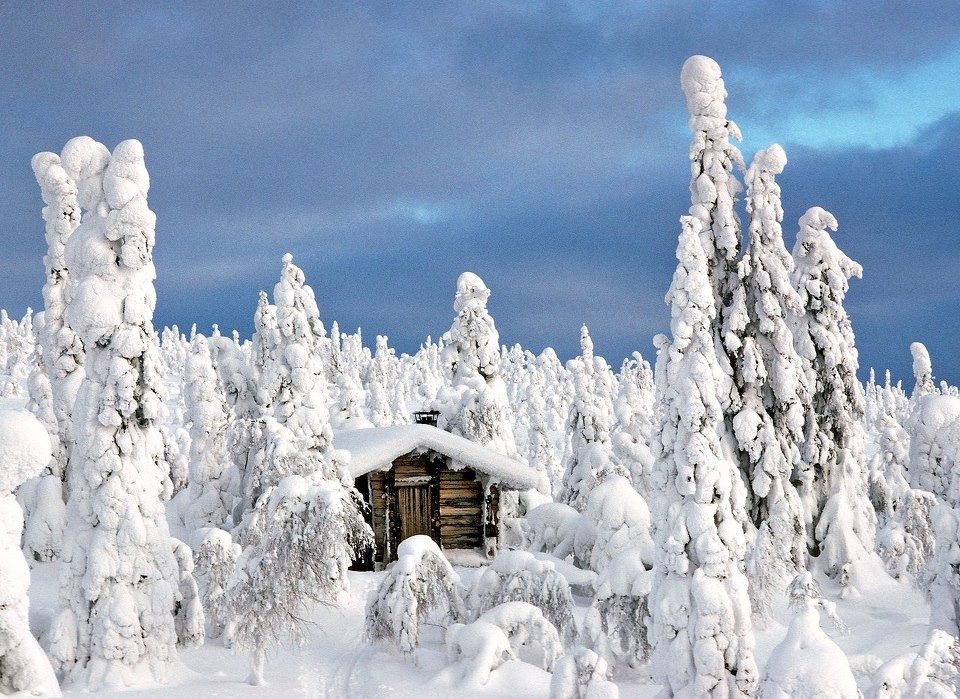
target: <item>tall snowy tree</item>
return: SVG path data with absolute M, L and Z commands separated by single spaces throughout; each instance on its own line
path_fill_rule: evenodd
M 65 160 L 67 174 L 77 183 L 78 200 L 84 211 L 81 224 L 68 239 L 64 256 L 72 277 L 66 319 L 86 347 L 86 374 L 77 396 L 73 425 L 75 448 L 71 456 L 67 535 L 64 546 L 60 607 L 51 632 L 51 656 L 67 680 L 93 691 L 148 681 L 164 681 L 166 667 L 175 659 L 177 639 L 175 612 L 180 598 L 181 575 L 159 495 L 167 471 L 159 425 L 164 415 L 158 382 L 159 350 L 152 323 L 155 300 L 153 254 L 155 215 L 147 206 L 149 179 L 139 141 L 122 141 L 111 154 L 103 145 L 85 137 L 71 141 L 72 157 Z M 202 618 L 190 622 L 202 630 Z
M 759 532 L 748 557 L 753 613 L 765 616 L 773 597 L 779 595 L 790 580 L 806 566 L 806 538 L 802 503 L 790 477 L 802 469 L 800 453 L 808 391 L 802 364 L 796 350 L 787 317 L 801 313 L 800 297 L 790 282 L 794 262 L 783 244 L 781 225 L 783 215 L 776 175 L 782 172 L 787 158 L 778 144 L 759 152 L 748 170 L 747 210 L 750 217 L 748 247 L 737 268 L 744 312 L 731 325 L 740 343 L 734 368 L 734 379 L 742 405 L 732 420 L 743 475 L 748 486 L 748 507 L 753 524 Z
M 712 331 L 717 306 L 708 274 L 708 263 L 700 239 L 700 220 L 684 215 L 677 253 L 679 264 L 666 300 L 670 304 L 672 340 L 660 351 L 666 355 L 658 362 L 662 422 L 657 468 L 663 488 L 663 521 L 657 532 L 653 586 L 649 602 L 654 650 L 653 669 L 669 696 L 750 696 L 756 689 L 758 674 L 753 652 L 750 604 L 744 572 L 745 540 L 745 490 L 737 466 L 726 457 L 720 441 L 724 418 L 717 389 L 724 373 L 718 362 Z
M 812 207 L 802 216 L 793 255 L 795 262 L 793 282 L 800 296 L 804 311 L 796 320 L 795 340 L 811 392 L 805 420 L 803 460 L 807 467 L 800 490 L 813 537 L 812 546 L 826 572 L 845 584 L 854 583 L 855 563 L 873 551 L 876 517 L 868 497 L 863 435 L 864 398 L 862 388 L 856 376 L 858 360 L 851 323 L 843 305 L 849 278 L 862 276 L 862 267 L 840 251 L 827 231 L 838 229 L 834 215 L 818 207 Z
M 506 387 L 499 373 L 500 352 L 499 335 L 486 305 L 490 291 L 479 276 L 466 271 L 458 277 L 454 308 L 457 314 L 449 331 L 445 334 L 443 360 L 450 385 L 438 397 L 438 402 L 447 430 L 512 457 L 518 456 L 512 429 L 507 419 L 508 412 Z
M 53 454 L 58 461 L 51 472 L 64 480 L 72 443 L 71 418 L 78 388 L 83 377 L 84 350 L 81 339 L 66 321 L 67 290 L 70 284 L 70 275 L 65 258 L 65 247 L 70 237 L 80 223 L 81 213 L 76 180 L 67 173 L 66 166 L 82 179 L 105 166 L 101 161 L 86 162 L 87 141 L 83 136 L 67 142 L 60 156 L 53 153 L 38 153 L 32 160 L 32 165 L 45 205 L 42 211 L 46 227 L 47 253 L 45 257 L 46 279 L 43 290 L 44 304 L 44 320 L 40 339 L 43 350 L 43 363 L 49 376 L 61 450 Z
M 287 639 L 302 640 L 304 607 L 309 601 L 334 602 L 339 591 L 347 585 L 346 571 L 354 555 L 372 544 L 372 533 L 360 514 L 360 500 L 341 461 L 332 447 L 332 432 L 329 422 L 327 379 L 321 358 L 329 354 L 312 289 L 306 284 L 304 274 L 288 254 L 284 256 L 280 278 L 274 289 L 274 307 L 261 300 L 256 317 L 258 334 L 254 354 L 262 384 L 259 398 L 260 418 L 253 410 L 250 421 L 259 439 L 251 445 L 257 470 L 249 475 L 245 493 L 252 508 L 244 513 L 237 534 L 244 549 L 226 589 L 224 604 L 228 609 L 235 644 L 252 651 L 252 683 L 262 683 L 264 661 L 268 648 Z
M 735 334 L 727 332 L 728 317 L 736 313 L 742 299 L 736 267 L 741 245 L 740 221 L 735 210 L 737 196 L 743 189 L 733 172 L 735 167 L 743 172 L 744 166 L 742 155 L 729 139 L 742 140 L 737 124 L 727 118 L 726 98 L 727 94 L 719 65 L 710 57 L 695 55 L 686 60 L 681 71 L 681 82 L 690 115 L 689 126 L 693 134 L 689 155 L 691 163 L 691 203 L 689 214 L 699 219 L 701 241 L 707 262 L 712 291 L 717 303 L 717 315 L 711 322 L 717 348 L 724 350 L 719 363 L 727 377 L 733 375 L 726 355 L 736 356 L 738 351 Z M 719 387 L 721 403 L 728 419 L 736 412 L 738 397 L 731 381 L 725 381 Z

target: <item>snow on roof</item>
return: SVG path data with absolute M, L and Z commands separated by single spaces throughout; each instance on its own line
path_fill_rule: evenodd
M 351 457 L 348 468 L 354 478 L 376 470 L 387 470 L 396 458 L 412 452 L 431 450 L 517 489 L 537 489 L 548 493 L 546 476 L 520 462 L 459 436 L 428 425 L 412 424 L 351 430 L 335 434 L 333 447 L 350 452 Z

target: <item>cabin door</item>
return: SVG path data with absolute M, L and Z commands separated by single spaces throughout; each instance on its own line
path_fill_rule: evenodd
M 397 512 L 399 520 L 400 541 L 415 535 L 432 536 L 432 510 L 429 484 L 400 486 L 396 488 Z

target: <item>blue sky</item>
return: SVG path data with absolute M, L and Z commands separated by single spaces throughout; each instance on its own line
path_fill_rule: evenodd
M 305 270 L 327 324 L 336 319 L 344 330 L 362 328 L 368 345 L 383 333 L 400 352 L 413 352 L 427 335 L 436 337 L 450 326 L 456 277 L 466 269 L 480 275 L 492 290 L 490 305 L 503 342 L 538 351 L 552 345 L 564 359 L 577 354 L 580 324 L 589 325 L 598 351 L 615 365 L 635 350 L 653 359 L 652 336 L 668 329 L 669 313 L 662 301 L 674 269 L 679 216 L 689 207 L 687 114 L 678 76 L 685 57 L 701 52 L 718 60 L 725 75 L 729 116 L 742 127 L 744 158 L 777 141 L 790 160 L 782 177 L 786 242 L 792 248 L 798 218 L 809 206 L 820 205 L 838 216 L 837 244 L 864 266 L 864 279 L 853 281 L 847 298 L 863 367 L 888 368 L 911 387 L 909 343 L 927 343 L 937 377 L 960 384 L 960 253 L 957 145 L 960 133 L 960 10 L 947 3 L 858 0 L 851 2 L 399 2 L 255 3 L 1 3 L 0 302 L 13 316 L 41 306 L 43 232 L 39 191 L 30 169 L 30 156 L 85 133 L 112 147 L 127 137 L 143 141 L 152 185 L 148 201 L 157 214 L 157 325 L 236 328 L 248 336 L 259 289 L 273 289 L 285 251 Z

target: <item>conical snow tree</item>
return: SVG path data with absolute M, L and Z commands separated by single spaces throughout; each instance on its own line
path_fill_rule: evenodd
M 508 399 L 505 385 L 499 374 L 500 352 L 499 335 L 486 305 L 490 292 L 480 277 L 470 272 L 465 272 L 458 277 L 454 308 L 457 314 L 450 329 L 444 336 L 443 359 L 450 386 L 438 396 L 438 402 L 447 430 L 512 457 L 518 456 L 512 429 L 508 421 Z
M 795 335 L 796 347 L 812 390 L 806 416 L 803 461 L 807 466 L 800 492 L 804 499 L 815 551 L 819 553 L 821 565 L 828 574 L 846 585 L 854 573 L 855 563 L 873 551 L 876 517 L 868 497 L 863 428 L 864 404 L 863 390 L 856 376 L 858 358 L 851 324 L 843 305 L 849 278 L 862 276 L 862 267 L 840 251 L 826 229 L 837 230 L 837 222 L 833 214 L 814 206 L 802 216 L 793 255 L 795 262 L 793 280 L 805 312 L 797 320 Z
M 741 327 L 735 328 L 742 343 L 734 369 L 734 379 L 742 404 L 732 421 L 743 475 L 748 484 L 748 509 L 753 523 L 758 529 L 757 539 L 748 557 L 753 611 L 766 616 L 771 600 L 806 566 L 806 548 L 803 505 L 790 477 L 802 470 L 799 448 L 803 438 L 804 408 L 808 401 L 808 390 L 802 364 L 796 350 L 787 317 L 801 313 L 801 301 L 790 280 L 794 262 L 783 244 L 781 226 L 783 214 L 776 177 L 787 163 L 784 151 L 778 144 L 758 153 L 747 173 L 747 209 L 750 216 L 748 247 L 737 268 L 744 302 Z
M 181 575 L 159 495 L 167 470 L 159 426 L 164 414 L 158 379 L 159 350 L 151 321 L 155 303 L 153 261 L 155 214 L 148 208 L 146 196 L 150 183 L 139 141 L 122 141 L 111 154 L 103 145 L 85 137 L 69 142 L 64 161 L 66 173 L 76 184 L 84 219 L 68 240 L 64 256 L 71 273 L 71 290 L 65 316 L 86 347 L 86 372 L 74 409 L 73 433 L 76 443 L 71 456 L 67 535 L 64 544 L 60 607 L 51 632 L 51 657 L 68 682 L 84 685 L 90 690 L 164 680 L 166 668 L 176 657 L 177 629 L 175 615 L 180 595 Z M 190 623 L 202 634 L 202 619 L 193 619 Z
M 660 351 L 667 354 L 658 363 L 662 425 L 658 458 L 655 466 L 664 485 L 662 504 L 664 519 L 657 532 L 653 586 L 649 602 L 654 653 L 653 670 L 669 696 L 750 696 L 756 689 L 758 674 L 753 654 L 754 643 L 746 578 L 743 573 L 745 550 L 745 490 L 737 467 L 724 456 L 720 435 L 723 428 L 723 416 L 717 389 L 724 372 L 719 365 L 711 328 L 717 308 L 708 273 L 707 259 L 700 241 L 700 221 L 684 215 L 677 253 L 679 264 L 666 300 L 670 304 L 672 340 Z

